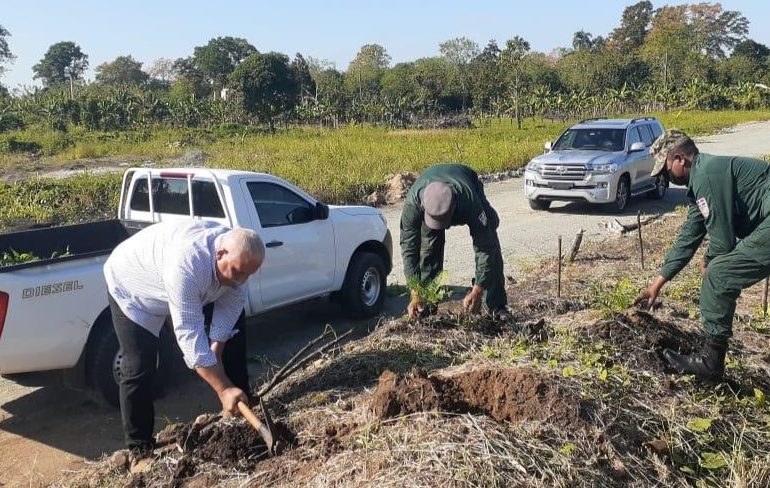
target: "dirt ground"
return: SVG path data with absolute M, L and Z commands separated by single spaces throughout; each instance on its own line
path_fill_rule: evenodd
M 646 226 L 646 246 L 653 269 L 641 272 L 635 259 L 637 242 L 633 235 L 589 243 L 563 272 L 564 297 L 555 297 L 555 260 L 543 260 L 539 269 L 507 288 L 514 319 L 508 323 L 462 313 L 456 301 L 441 304 L 437 315 L 414 322 L 400 318 L 381 323 L 375 330 L 291 377 L 266 398 L 281 431 L 282 446 L 274 457 L 265 456 L 263 443 L 243 420 L 208 416 L 175 424 L 159 435 L 175 442 L 159 450 L 145 472 L 129 475 L 117 456 L 74 469 L 66 479 L 57 479 L 57 486 L 74 487 L 121 486 L 453 486 L 464 487 L 487 486 L 683 486 L 701 480 L 708 486 L 766 486 L 770 476 L 765 392 L 770 392 L 767 374 L 769 335 L 745 322 L 759 299 L 755 286 L 741 300 L 726 384 L 706 385 L 672 374 L 661 359 L 664 347 L 687 353 L 700 345 L 697 319 L 682 312 L 691 303 L 690 290 L 671 289 L 652 313 L 620 306 L 603 312 L 597 296 L 616 293 L 626 276 L 639 280 L 654 272 L 683 217 L 679 215 Z M 679 278 L 691 284 L 697 269 L 690 265 Z
M 211 486 L 216 480 L 201 467 L 212 465 L 244 470 L 244 465 L 228 466 L 229 459 L 254 460 L 247 468 L 261 473 L 277 467 L 268 484 L 291 486 L 294 479 L 315 480 L 315 485 L 337 484 L 333 475 L 321 469 L 329 456 L 337 455 L 340 468 L 348 466 L 353 474 L 362 463 L 372 472 L 371 483 L 384 468 L 403 469 L 384 461 L 363 460 L 360 445 L 382 448 L 388 437 L 377 433 L 368 412 L 373 412 L 383 426 L 402 421 L 398 418 L 438 409 L 456 413 L 439 426 L 454 437 L 458 424 L 471 435 L 480 424 L 487 437 L 496 435 L 496 422 L 519 420 L 551 425 L 577 426 L 591 411 L 568 378 L 515 366 L 502 373 L 483 368 L 453 377 L 451 372 L 433 372 L 452 363 L 444 356 L 430 351 L 447 348 L 461 355 L 479 355 L 501 331 L 498 324 L 482 323 L 469 331 L 456 325 L 459 319 L 445 316 L 416 333 L 407 323 L 391 325 L 393 333 L 415 335 L 426 341 L 424 350 L 353 351 L 331 370 L 314 368 L 314 373 L 285 388 L 275 406 L 278 418 L 288 419 L 290 407 L 312 415 L 316 404 L 334 405 L 334 413 L 318 412 L 317 418 L 292 419 L 286 424 L 292 433 L 302 432 L 293 448 L 282 457 L 263 460 L 258 452 L 249 450 L 260 442 L 244 436 L 242 424 L 218 432 L 218 437 L 238 440 L 224 447 L 211 437 L 201 438 L 197 452 L 205 453 L 210 441 L 217 447 L 205 459 L 183 456 L 174 461 L 172 480 L 184 480 L 189 486 Z M 59 373 L 40 373 L 10 380 L 0 379 L 0 486 L 43 486 L 84 469 L 91 461 L 122 446 L 118 412 L 98 406 Z M 555 236 L 563 235 L 567 243 L 579 228 L 586 229 L 585 245 L 617 241 L 599 225 L 615 217 L 589 206 L 576 203 L 557 205 L 549 212 L 532 212 L 522 197 L 521 179 L 487 184 L 488 197 L 501 216 L 500 237 L 509 277 L 519 280 L 527 264 L 555 253 Z M 640 314 L 607 319 L 583 318 L 579 340 L 607 342 L 619 351 L 614 362 L 664 374 L 658 355 L 662 347 L 676 346 L 685 351 L 694 347 L 694 332 Z M 263 318 L 250 324 L 250 352 L 255 359 L 265 357 L 278 364 L 328 322 L 342 329 L 349 325 L 328 305 L 311 304 L 305 308 Z M 168 424 L 189 425 L 199 414 L 217 410 L 217 402 L 198 379 L 183 374 L 158 404 L 156 431 Z M 526 341 L 539 342 L 554 335 L 555 326 L 542 327 L 536 319 L 544 317 L 554 324 L 583 316 L 578 302 L 546 300 L 541 293 L 525 298 L 512 294 L 516 322 L 526 329 Z M 701 141 L 704 151 L 715 153 L 770 153 L 770 123 L 747 125 Z M 452 299 L 459 300 L 473 273 L 472 248 L 465 229 L 450 229 L 446 260 L 449 284 L 461 287 Z M 634 256 L 633 242 L 626 238 L 618 251 L 616 244 L 581 257 L 583 265 L 595 264 L 609 270 L 628 266 L 628 256 Z M 684 200 L 683 190 L 674 188 L 662 203 L 635 198 L 621 222 L 635 220 L 636 211 L 669 213 Z M 411 432 L 392 432 L 402 440 L 437 428 L 420 416 Z M 397 244 L 400 205 L 383 208 Z M 738 353 L 748 356 L 767 342 L 746 332 L 748 340 Z M 565 295 L 572 296 L 582 287 L 581 280 L 566 273 Z M 404 309 L 404 298 L 390 297 L 389 313 L 395 317 Z M 537 285 L 552 290 L 552 268 L 542 264 L 543 281 Z M 399 257 L 389 282 L 404 283 Z M 258 376 L 264 363 L 254 361 L 252 374 Z M 618 457 L 607 454 L 607 466 L 612 467 Z M 321 449 L 327 457 L 313 458 L 316 449 Z M 374 326 L 362 324 L 359 337 Z M 470 424 L 466 414 L 482 414 Z M 411 371 L 415 365 L 427 366 L 425 371 Z M 214 459 L 223 449 L 231 455 Z M 392 464 L 400 460 L 409 465 L 407 460 L 394 455 Z M 388 344 L 387 336 L 371 339 Z M 425 395 L 414 401 L 412 391 Z M 639 342 L 638 328 L 646 330 Z
M 0 487 L 30 487 L 45 486 L 61 477 L 63 471 L 80 469 L 85 463 L 123 447 L 122 430 L 119 412 L 92 400 L 77 379 L 77 372 L 54 371 L 19 375 L 0 379 Z M 338 307 L 321 299 L 247 321 L 249 334 L 250 375 L 255 383 L 268 365 L 286 361 L 293 352 L 317 335 L 328 323 L 342 332 L 353 326 L 360 337 L 374 326 L 374 322 L 352 322 L 346 319 Z M 171 423 L 190 422 L 200 414 L 217 411 L 220 407 L 218 400 L 201 380 L 181 366 L 176 369 L 172 383 L 166 390 L 165 396 L 156 402 L 156 432 Z M 385 317 L 400 314 L 405 306 L 404 297 L 390 297 L 387 302 Z

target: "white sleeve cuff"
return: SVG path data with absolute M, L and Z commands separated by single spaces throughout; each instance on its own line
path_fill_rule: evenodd
M 208 353 L 202 354 L 197 354 L 195 353 L 188 356 L 186 354 L 184 357 L 185 362 L 190 369 L 194 369 L 200 367 L 211 367 L 217 365 L 217 360 L 216 356 L 213 351 L 208 350 Z

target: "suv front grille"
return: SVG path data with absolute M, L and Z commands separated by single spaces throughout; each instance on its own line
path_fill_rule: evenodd
M 575 181 L 580 181 L 584 179 L 586 172 L 585 165 L 569 165 L 545 164 L 540 167 L 540 176 L 545 179 L 552 180 Z

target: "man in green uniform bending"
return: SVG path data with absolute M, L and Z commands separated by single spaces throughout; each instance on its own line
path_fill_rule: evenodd
M 637 303 L 653 304 L 662 286 L 676 275 L 691 259 L 705 236 L 709 235 L 709 244 L 702 267 L 705 273 L 701 289 L 700 306 L 702 321 L 707 337 L 702 352 L 689 355 L 682 355 L 670 350 L 664 350 L 664 356 L 671 366 L 683 373 L 694 374 L 700 379 L 714 381 L 721 379 L 724 372 L 724 363 L 728 340 L 732 334 L 732 323 L 737 300 L 742 290 L 770 275 L 770 199 L 770 165 L 760 160 L 741 157 L 717 156 L 702 154 L 687 134 L 671 128 L 655 141 L 650 151 L 656 161 L 651 175 L 656 176 L 665 170 L 673 183 L 687 186 L 690 203 L 686 220 L 674 245 L 667 253 L 658 277 L 637 299 Z
M 462 303 L 466 309 L 477 314 L 481 310 L 482 297 L 489 313 L 499 320 L 510 320 L 510 315 L 506 310 L 507 300 L 505 290 L 502 255 L 496 229 L 499 223 L 498 215 L 488 202 L 477 174 L 469 167 L 459 164 L 437 164 L 426 169 L 411 188 L 406 197 L 400 223 L 400 240 L 406 279 L 410 282 L 426 283 L 436 278 L 443 269 L 445 238 L 445 229 L 454 225 L 468 225 L 472 239 L 475 253 L 476 271 L 473 287 Z M 407 312 L 411 318 L 423 312 L 425 308 L 416 291 L 412 290 Z

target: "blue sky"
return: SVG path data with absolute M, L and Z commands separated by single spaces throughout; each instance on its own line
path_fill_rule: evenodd
M 582 29 L 596 35 L 606 35 L 619 24 L 623 9 L 637 1 L 611 0 L 492 1 L 424 0 L 355 1 L 351 0 L 236 1 L 162 0 L 69 0 L 2 0 L 0 22 L 11 34 L 9 41 L 11 51 L 18 57 L 0 81 L 9 88 L 33 84 L 31 67 L 40 60 L 50 45 L 62 41 L 74 41 L 89 57 L 90 68 L 85 77 L 93 78 L 93 68 L 120 55 L 131 55 L 146 65 L 158 58 L 174 58 L 189 56 L 194 48 L 217 36 L 244 37 L 260 51 L 279 51 L 292 57 L 296 52 L 335 63 L 338 69 L 344 70 L 363 44 L 374 43 L 383 45 L 395 63 L 438 54 L 438 44 L 448 39 L 465 36 L 484 46 L 489 39 L 496 39 L 499 45 L 518 34 L 530 43 L 533 50 L 544 52 L 570 45 L 573 33 Z M 723 0 L 724 9 L 741 11 L 751 21 L 749 37 L 770 46 L 770 4 L 756 0 Z M 653 0 L 654 8 L 684 3 Z

